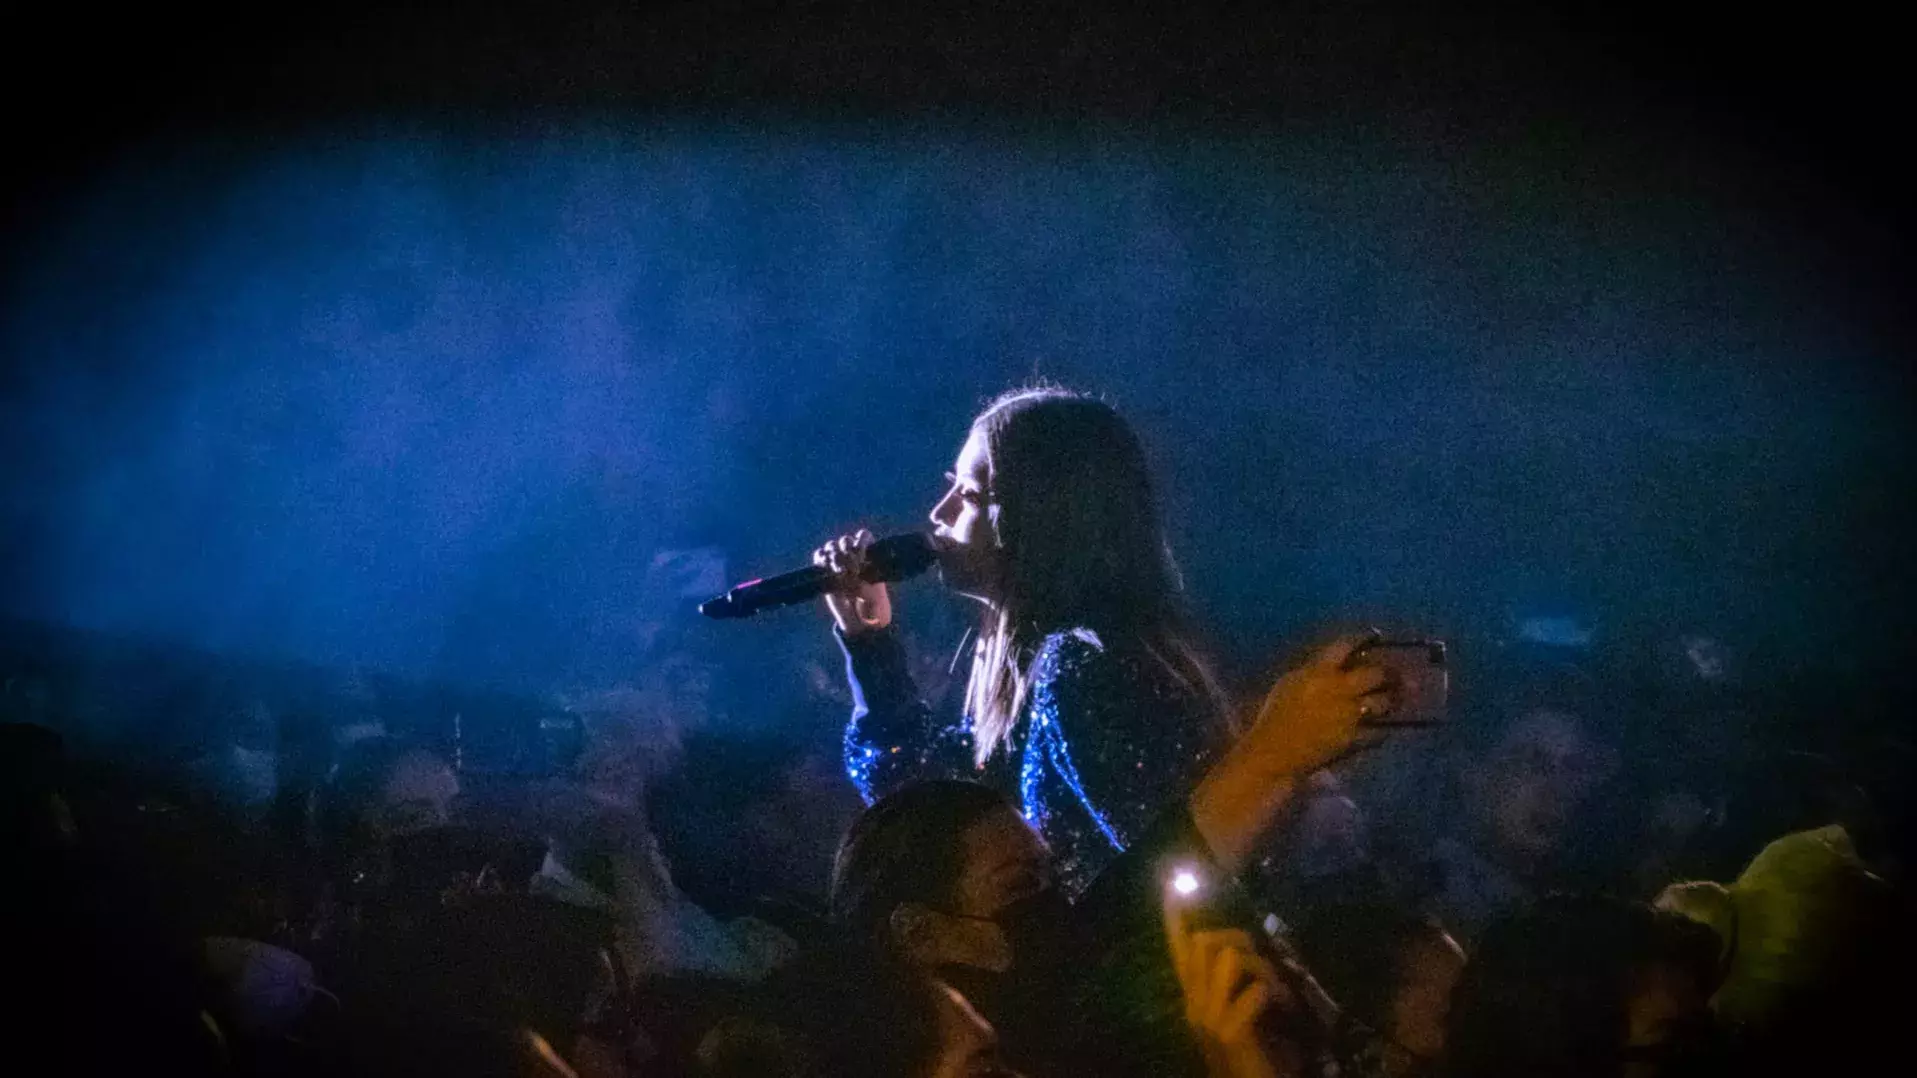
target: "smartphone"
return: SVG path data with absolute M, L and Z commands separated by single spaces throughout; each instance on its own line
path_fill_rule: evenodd
M 1396 686 L 1397 706 L 1387 714 L 1365 720 L 1364 725 L 1375 727 L 1429 727 L 1445 722 L 1448 706 L 1448 672 L 1445 643 L 1430 639 L 1385 639 L 1361 648 L 1355 657 L 1379 664 L 1386 668 Z

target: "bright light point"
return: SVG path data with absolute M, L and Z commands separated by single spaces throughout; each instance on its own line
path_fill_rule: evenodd
M 1172 885 L 1174 890 L 1178 895 L 1189 896 L 1195 893 L 1199 888 L 1199 881 L 1196 875 L 1188 870 L 1180 870 L 1173 876 Z

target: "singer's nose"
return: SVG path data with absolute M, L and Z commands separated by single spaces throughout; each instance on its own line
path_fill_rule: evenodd
M 953 491 L 946 494 L 932 509 L 929 515 L 931 521 L 937 530 L 942 531 L 949 528 L 954 522 L 956 518 L 956 506 L 959 500 L 957 493 Z

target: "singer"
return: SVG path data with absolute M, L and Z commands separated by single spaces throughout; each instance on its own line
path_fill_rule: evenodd
M 945 725 L 922 704 L 895 630 L 888 588 L 861 580 L 869 532 L 843 537 L 822 546 L 812 560 L 842 581 L 825 599 L 847 659 L 855 707 L 843 743 L 847 772 L 868 803 L 916 777 L 973 777 L 1007 792 L 1055 853 L 1066 897 L 1074 897 L 1170 803 L 1186 796 L 1228 739 L 1224 699 L 1189 631 L 1178 575 L 1163 536 L 1141 445 L 1130 427 L 1111 407 L 1093 398 L 1057 388 L 1013 391 L 991 404 L 972 424 L 943 497 L 930 512 L 945 584 L 979 604 L 979 619 L 962 719 Z

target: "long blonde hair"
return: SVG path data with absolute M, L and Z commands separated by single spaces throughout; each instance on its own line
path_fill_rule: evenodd
M 996 539 L 1002 559 L 998 593 L 982 613 L 965 700 L 979 764 L 984 764 L 1012 732 L 1026 704 L 1036 650 L 1048 633 L 1078 627 L 1131 635 L 1222 723 L 1227 715 L 1221 691 L 1193 640 L 1184 610 L 1181 582 L 1160 525 L 1156 498 L 1141 444 L 1127 423 L 1104 401 L 1065 389 L 1042 386 L 1012 391 L 993 401 L 973 423 L 983 443 Z

